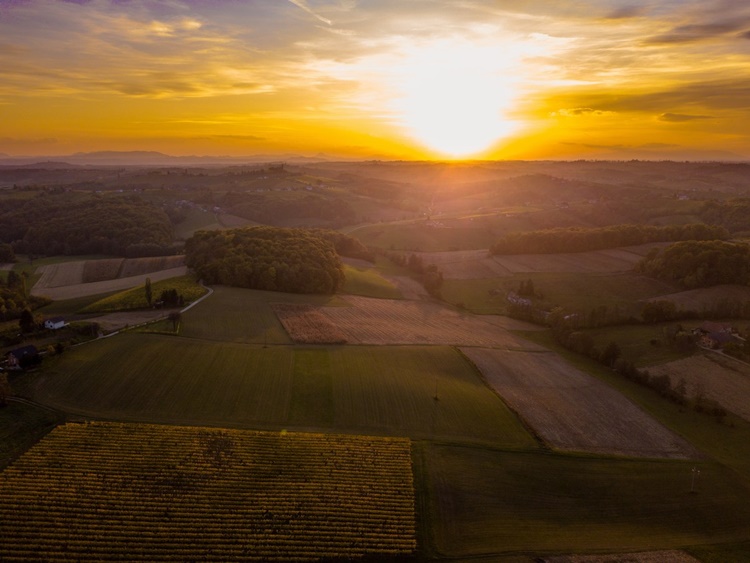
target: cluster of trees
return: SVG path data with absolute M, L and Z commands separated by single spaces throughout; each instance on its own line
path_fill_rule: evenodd
M 492 255 L 503 254 L 580 252 L 657 242 L 664 242 L 694 240 L 723 240 L 729 238 L 729 232 L 723 227 L 697 223 L 686 225 L 654 226 L 648 225 L 618 225 L 599 228 L 584 228 L 578 227 L 560 228 L 523 232 L 513 232 L 506 235 L 489 248 Z
M 230 192 L 225 195 L 221 205 L 236 215 L 258 222 L 275 225 L 290 224 L 290 221 L 313 220 L 333 226 L 338 226 L 356 223 L 356 213 L 350 203 L 338 197 L 326 197 L 321 195 L 307 193 L 301 198 L 292 193 L 288 198 L 285 192 L 257 193 L 248 193 Z
M 16 257 L 13 249 L 11 245 L 6 243 L 0 243 L 0 263 L 12 263 L 16 261 Z
M 746 244 L 721 241 L 682 241 L 661 250 L 654 249 L 636 265 L 636 271 L 656 278 L 677 284 L 686 289 L 706 287 L 722 284 L 750 284 L 750 246 Z
M 716 201 L 710 201 L 705 203 L 699 214 L 702 220 L 708 223 L 721 226 L 734 233 L 750 232 L 750 199 L 743 198 L 720 202 Z
M 137 197 L 103 197 L 96 194 L 52 194 L 42 192 L 35 198 L 4 199 L 0 215 L 0 242 L 10 245 L 15 253 L 43 255 L 101 254 L 134 257 L 174 254 L 173 241 L 173 227 L 167 214 L 161 209 Z
M 25 275 L 19 275 L 13 271 L 9 271 L 7 276 L 4 281 L 0 276 L 0 320 L 11 320 L 20 318 L 22 314 L 25 310 L 33 310 L 49 303 L 50 299 L 28 295 L 27 280 Z
M 331 294 L 343 287 L 344 277 L 343 266 L 333 244 L 309 230 L 271 227 L 262 226 L 222 231 L 200 231 L 185 242 L 186 264 L 195 271 L 199 278 L 210 284 L 221 284 L 258 289 L 298 293 L 314 293 Z

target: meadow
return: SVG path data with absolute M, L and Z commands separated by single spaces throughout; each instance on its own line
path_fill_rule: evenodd
M 513 448 L 534 448 L 539 447 L 520 421 L 484 383 L 474 368 L 454 348 L 421 346 L 387 347 L 299 347 L 270 345 L 266 347 L 150 334 L 130 333 L 80 346 L 48 361 L 44 370 L 18 381 L 17 390 L 35 400 L 78 415 L 97 418 L 177 424 L 324 430 L 491 444 Z

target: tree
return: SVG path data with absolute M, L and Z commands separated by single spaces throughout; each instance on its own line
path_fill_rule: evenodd
M 150 278 L 147 277 L 145 281 L 145 294 L 147 302 L 149 307 L 152 305 L 152 300 L 153 296 L 152 291 L 151 282 Z
M 172 323 L 174 332 L 177 332 L 177 329 L 181 320 L 181 313 L 178 311 L 174 311 L 169 313 L 168 318 Z
M 22 333 L 27 333 L 32 332 L 35 328 L 35 320 L 33 315 L 31 311 L 26 307 L 21 313 L 19 320 L 19 327 Z
M 601 355 L 600 359 L 602 363 L 610 367 L 613 367 L 616 360 L 620 357 L 621 353 L 620 348 L 615 341 L 611 341 L 604 350 Z
M 7 374 L 3 373 L 0 373 L 0 407 L 4 407 L 7 406 L 7 401 L 8 397 L 12 396 L 12 391 L 7 378 Z

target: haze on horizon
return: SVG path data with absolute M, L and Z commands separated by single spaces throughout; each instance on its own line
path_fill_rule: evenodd
M 605 158 L 749 159 L 750 147 L 750 4 L 744 0 L 588 0 L 486 2 L 482 0 L 370 0 L 279 0 L 274 2 L 105 0 L 0 0 L 0 152 L 12 155 L 58 155 L 89 151 L 157 151 L 177 155 L 325 154 L 334 157 L 420 159 L 469 158 L 516 159 Z

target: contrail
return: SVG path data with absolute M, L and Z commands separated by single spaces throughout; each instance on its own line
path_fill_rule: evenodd
M 325 23 L 330 26 L 332 23 L 332 21 L 328 19 L 323 17 L 316 13 L 308 6 L 304 0 L 288 0 L 290 2 L 303 10 L 313 16 L 317 19 Z

